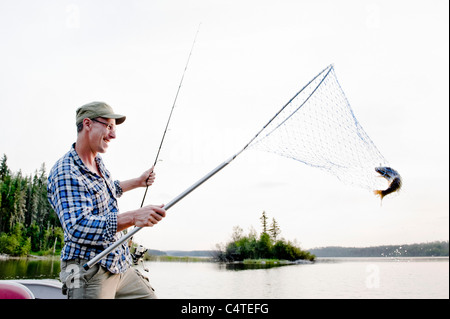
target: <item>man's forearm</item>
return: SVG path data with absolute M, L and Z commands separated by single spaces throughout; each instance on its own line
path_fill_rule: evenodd
M 122 213 L 117 215 L 117 232 L 123 231 L 124 230 L 130 227 L 135 225 L 135 221 L 134 212 L 131 211 L 129 212 Z
M 153 184 L 153 182 L 155 178 L 155 174 L 153 171 L 153 166 L 152 168 L 146 171 L 142 174 L 139 177 L 123 181 L 119 181 L 120 187 L 122 189 L 122 193 L 139 187 L 147 187 Z
M 119 181 L 121 187 L 123 192 L 126 192 L 133 189 L 137 188 L 141 186 L 138 178 L 134 178 L 136 179 L 131 179 L 124 181 Z

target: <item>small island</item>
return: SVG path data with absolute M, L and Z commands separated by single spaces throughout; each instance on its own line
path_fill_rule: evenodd
M 250 230 L 249 235 L 244 235 L 243 229 L 238 226 L 234 226 L 231 241 L 224 245 L 218 244 L 214 257 L 218 262 L 253 264 L 275 264 L 310 263 L 315 260 L 315 255 L 303 250 L 292 242 L 280 237 L 281 230 L 274 217 L 269 225 L 268 218 L 264 210 L 261 217 L 262 232 L 258 235 L 255 230 Z

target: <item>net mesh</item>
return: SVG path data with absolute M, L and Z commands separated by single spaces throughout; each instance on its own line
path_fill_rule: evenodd
M 295 160 L 331 173 L 345 183 L 365 188 L 371 190 L 386 186 L 386 181 L 375 172 L 375 167 L 382 166 L 387 166 L 387 162 L 357 120 L 347 99 L 337 79 L 333 66 L 330 65 L 320 73 L 292 98 L 263 130 L 248 148 L 271 152 Z

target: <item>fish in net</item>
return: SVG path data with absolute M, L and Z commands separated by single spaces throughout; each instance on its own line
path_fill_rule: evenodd
M 398 191 L 401 187 L 401 177 L 388 163 L 359 123 L 337 79 L 333 65 L 330 65 L 321 72 L 291 99 L 266 126 L 248 148 L 266 151 L 292 159 L 313 167 L 321 169 L 335 176 L 344 183 L 368 189 L 374 192 L 382 198 L 391 193 Z M 386 187 L 386 181 L 388 185 L 387 189 L 380 189 Z

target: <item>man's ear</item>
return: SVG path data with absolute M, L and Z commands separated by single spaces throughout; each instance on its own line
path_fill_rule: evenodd
M 86 119 L 83 119 L 83 125 L 84 129 L 90 130 L 92 125 L 92 121 L 88 118 L 84 118 Z

